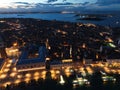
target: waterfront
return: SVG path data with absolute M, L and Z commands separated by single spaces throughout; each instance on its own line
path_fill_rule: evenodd
M 78 13 L 12 13 L 14 14 L 9 13 L 7 14 L 0 14 L 0 18 L 32 18 L 36 19 L 49 20 L 55 20 L 69 22 L 76 22 L 87 23 L 91 23 L 104 26 L 119 27 L 120 25 L 120 14 L 118 13 L 109 13 L 111 14 L 107 13 L 100 13 L 97 15 L 111 15 L 111 17 L 105 17 L 105 19 L 100 21 L 88 20 L 79 20 L 78 21 L 79 17 L 76 17 L 76 14 Z M 92 14 L 90 13 L 86 13 L 88 14 L 84 13 L 87 15 L 87 14 L 90 15 Z M 82 14 L 83 15 L 84 15 L 83 11 Z M 92 13 L 93 15 L 94 13 L 94 12 Z

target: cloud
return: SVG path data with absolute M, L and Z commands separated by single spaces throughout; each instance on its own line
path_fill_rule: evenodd
M 23 2 L 15 2 L 11 3 L 13 5 L 11 6 L 16 6 L 18 8 L 28 8 L 26 9 L 30 8 L 33 8 L 37 6 L 33 3 Z
M 85 7 L 86 10 L 99 11 L 120 11 L 120 4 L 115 4 L 103 5 L 94 4 L 90 5 L 87 5 L 89 6 Z
M 96 4 L 108 5 L 111 4 L 120 4 L 120 0 L 97 0 Z
M 47 1 L 48 3 L 57 1 L 59 0 L 49 0 Z
M 30 4 L 27 2 L 13 2 L 11 3 L 20 4 Z
M 11 11 L 9 12 L 15 11 L 13 12 L 21 10 L 21 11 L 24 10 L 22 11 L 27 10 L 33 8 L 37 7 L 36 6 L 35 4 L 26 2 L 10 2 L 12 3 L 8 3 L 0 5 L 0 11 Z
M 82 5 L 86 5 L 91 4 L 89 2 L 86 2 L 82 3 Z
M 44 12 L 45 10 L 45 12 L 50 11 L 48 12 L 53 11 L 75 11 L 77 12 L 86 11 L 90 12 L 88 11 L 120 11 L 120 1 L 118 0 L 99 0 L 95 3 L 86 2 L 82 3 L 69 3 L 65 1 L 69 1 L 67 0 L 61 0 L 64 2 L 62 3 L 53 3 L 51 2 L 55 2 L 59 0 L 47 0 L 45 1 L 50 3 L 36 3 L 20 2 L 12 2 L 12 3 L 1 6 L 0 7 L 0 11 L 8 11 L 12 12 L 12 11 L 16 12 L 14 11 L 19 12 L 32 12 L 36 11 L 35 12 L 39 11 L 43 12 L 42 11 Z
M 89 3 L 84 6 L 85 8 L 85 10 L 90 11 L 88 10 L 95 11 L 120 11 L 120 0 L 97 0 L 97 2 L 95 3 L 89 4 Z M 83 5 L 83 4 L 82 3 L 82 5 Z
M 68 0 L 63 0 L 63 2 L 64 2 Z

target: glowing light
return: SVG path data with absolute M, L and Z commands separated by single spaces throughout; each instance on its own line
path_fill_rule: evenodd
M 96 59 L 98 59 L 99 58 L 97 53 L 96 55 Z
M 114 48 L 116 47 L 114 44 L 110 43 L 109 44 L 110 46 Z
M 118 72 L 115 70 L 114 70 L 110 70 L 114 73 Z
M 27 73 L 29 74 L 24 75 L 27 77 L 31 77 L 31 74 Z
M 73 61 L 72 59 L 65 59 L 61 61 L 64 63 L 70 62 L 74 62 Z
M 113 81 L 116 82 L 116 78 L 113 78 Z
M 16 71 L 17 70 L 15 66 L 13 69 L 13 71 Z
M 44 71 L 43 70 L 42 75 L 45 75 L 46 73 L 46 71 Z
M 8 56 L 18 56 L 19 55 L 19 51 L 18 48 L 10 47 L 11 48 L 6 48 L 6 52 Z
M 56 74 L 60 74 L 60 71 L 58 70 L 57 69 Z
M 43 74 L 40 76 L 44 79 L 45 79 L 46 71 L 44 71 L 40 74 Z
M 79 69 L 82 73 L 84 70 L 84 68 L 82 67 Z
M 7 75 L 6 74 L 2 74 L 0 77 L 0 79 L 2 79 L 6 78 Z
M 35 72 L 34 75 L 35 76 L 39 76 L 41 74 L 39 72 Z
M 120 70 L 118 70 L 118 74 L 120 74 Z
M 27 84 L 30 80 L 30 78 L 26 78 L 25 81 Z
M 42 75 L 41 78 L 45 79 L 45 75 Z
M 69 66 L 68 68 L 65 69 L 65 73 L 68 78 L 70 75 L 71 75 Z
M 22 78 L 22 75 L 17 75 L 17 78 Z
M 45 69 L 45 65 L 44 67 L 35 68 L 27 69 L 23 69 L 17 71 L 19 72 L 29 71 L 36 70 Z
M 110 38 L 108 38 L 108 42 L 112 42 L 114 41 Z
M 106 67 L 104 67 L 105 72 L 110 73 L 110 70 Z
M 88 73 L 92 75 L 93 74 L 93 70 L 89 67 L 85 68 L 87 69 Z
M 59 83 L 63 85 L 65 82 L 62 75 L 60 75 L 60 82 Z
M 57 78 L 55 76 L 57 75 L 54 73 L 52 73 L 51 76 L 53 78 Z
M 9 63 L 12 63 L 12 60 L 9 60 Z
M 65 71 L 67 74 L 69 72 L 69 68 L 66 68 Z
M 52 73 L 55 73 L 55 71 L 53 70 L 49 71 Z
M 14 72 L 10 74 L 11 77 L 15 77 L 16 73 Z
M 11 65 L 12 64 L 7 64 L 6 67 L 10 67 Z
M 3 72 L 7 72 L 11 69 L 7 68 L 3 70 L 5 71 Z
M 49 45 L 48 49 L 50 50 L 51 48 Z
M 13 42 L 13 46 L 17 46 L 18 45 L 16 41 L 14 44 Z
M 15 81 L 15 84 L 17 84 L 21 82 L 22 81 L 18 79 L 18 80 Z
M 10 50 L 9 53 L 18 52 L 18 49 L 12 49 L 14 50 Z
M 65 73 L 68 78 L 71 74 L 69 73 Z
M 86 48 L 86 44 L 84 43 L 83 42 L 82 48 Z
M 100 71 L 102 75 L 108 75 L 104 72 Z
M 36 80 L 38 80 L 40 78 L 37 76 L 33 78 Z
M 11 82 L 6 82 L 6 83 L 2 85 L 5 87 L 6 87 L 6 86 L 11 84 Z
M 48 57 L 47 56 L 46 61 L 48 60 L 49 62 L 50 58 Z

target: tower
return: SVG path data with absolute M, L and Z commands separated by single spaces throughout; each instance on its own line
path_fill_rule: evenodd
M 47 38 L 45 43 L 46 47 L 46 54 L 45 58 L 46 70 L 49 71 L 50 69 L 50 60 L 51 60 L 50 56 L 50 52 L 51 48 L 49 44 L 49 39 Z
M 72 58 L 72 45 L 70 45 L 70 58 Z
M 85 58 L 86 46 L 86 44 L 84 42 L 82 46 L 80 53 L 81 51 L 81 53 L 80 57 L 83 64 L 85 64 L 86 63 Z
M 49 44 L 49 39 L 47 38 L 45 43 L 46 47 L 46 49 L 50 50 L 51 48 Z

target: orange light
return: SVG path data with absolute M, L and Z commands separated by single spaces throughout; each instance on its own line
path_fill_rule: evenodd
M 41 74 L 39 72 L 35 72 L 34 75 L 35 76 L 39 76 Z
M 17 46 L 18 45 L 16 41 L 14 44 L 13 42 L 13 46 Z
M 15 81 L 15 84 L 17 84 L 21 82 L 22 81 L 18 79 L 18 80 Z
M 84 43 L 83 42 L 82 48 L 86 48 L 86 44 Z

